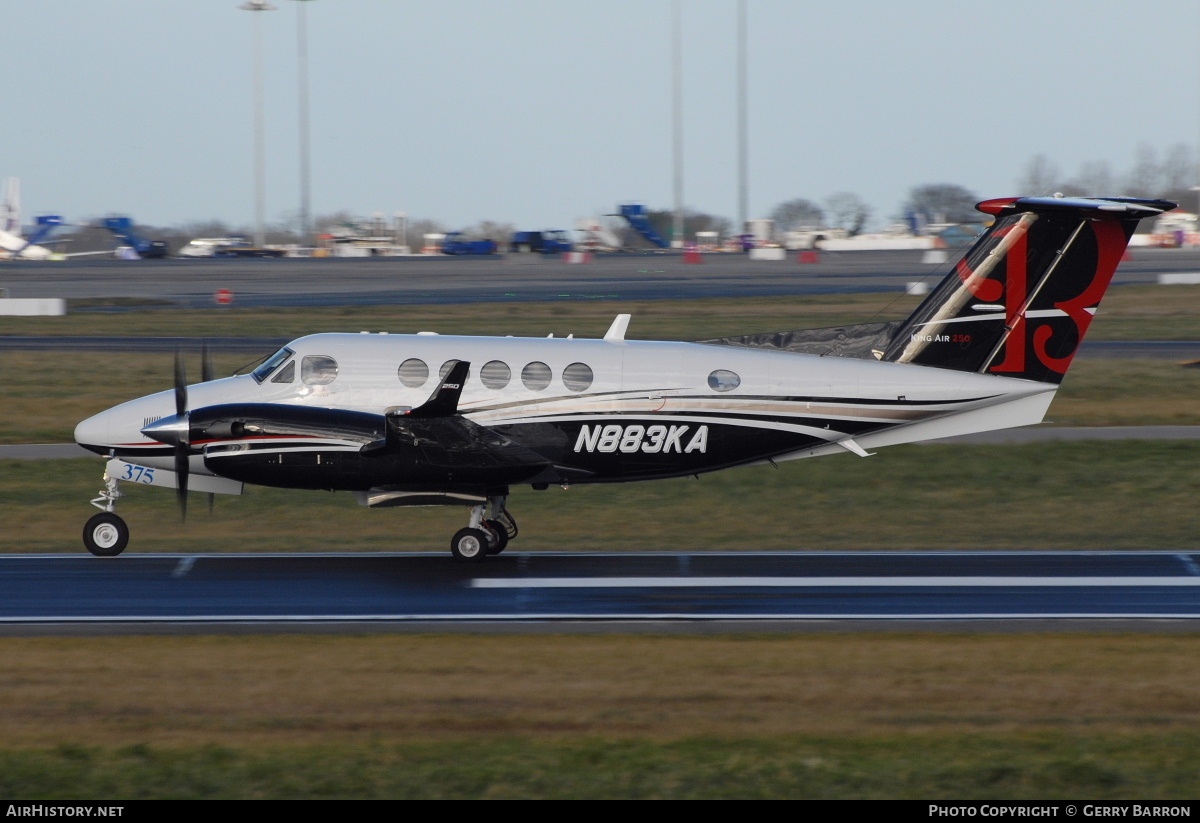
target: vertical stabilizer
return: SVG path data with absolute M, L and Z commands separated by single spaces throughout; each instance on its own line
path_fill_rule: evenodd
M 979 239 L 945 279 L 899 328 L 884 354 L 883 360 L 1027 379 L 1056 384 L 1061 381 L 1082 340 L 1139 220 L 1176 207 L 1167 201 L 1120 198 L 1013 198 L 985 201 L 976 207 L 997 217 L 992 227 Z
M 11 177 L 6 180 L 4 191 L 3 201 L 0 205 L 0 230 L 13 235 L 20 236 L 21 231 L 19 195 L 19 178 Z

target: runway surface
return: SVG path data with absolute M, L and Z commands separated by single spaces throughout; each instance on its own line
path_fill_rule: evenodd
M 1200 553 L 1094 552 L 925 552 L 505 554 L 475 565 L 456 562 L 446 554 L 228 555 L 128 555 L 108 560 L 78 555 L 0 557 L 0 626 L 45 625 L 146 625 L 261 626 L 484 622 L 649 621 L 829 621 L 1200 620 Z
M 821 252 L 819 263 L 799 263 L 794 253 L 785 261 L 752 261 L 742 254 L 708 254 L 700 265 L 684 263 L 681 253 L 598 256 L 592 264 L 573 265 L 557 258 L 532 255 L 495 256 L 486 258 L 429 257 L 227 260 L 17 262 L 0 265 L 0 284 L 13 298 L 122 299 L 166 306 L 192 308 L 212 306 L 218 288 L 232 292 L 234 306 L 265 307 L 411 304 L 564 300 L 635 300 L 796 295 L 903 290 L 910 281 L 938 282 L 949 270 L 956 253 L 951 252 L 946 263 L 928 264 L 922 251 Z M 1113 284 L 1154 283 L 1159 273 L 1200 272 L 1200 249 L 1137 249 L 1118 267 Z

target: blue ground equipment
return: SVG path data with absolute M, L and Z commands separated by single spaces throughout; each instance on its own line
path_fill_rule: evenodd
M 653 227 L 647 215 L 644 205 L 640 204 L 621 204 L 619 216 L 625 219 L 636 232 L 648 241 L 660 248 L 668 248 L 669 244 Z
M 105 219 L 103 225 L 109 230 L 124 244 L 133 249 L 140 258 L 149 259 L 160 259 L 168 256 L 168 248 L 166 242 L 159 240 L 147 240 L 141 237 L 134 231 L 132 218 L 126 217 L 111 217 Z
M 497 243 L 489 239 L 473 241 L 467 240 L 462 232 L 448 232 L 442 244 L 442 253 L 452 255 L 489 255 L 497 252 Z

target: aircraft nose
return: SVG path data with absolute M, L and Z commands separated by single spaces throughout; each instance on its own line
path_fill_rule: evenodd
M 106 411 L 79 422 L 74 431 L 74 439 L 80 446 L 103 455 L 108 452 L 111 440 L 110 433 L 110 423 L 111 417 Z

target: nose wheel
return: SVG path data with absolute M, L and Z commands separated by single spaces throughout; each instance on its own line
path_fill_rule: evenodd
M 110 557 L 119 555 L 125 548 L 129 539 L 129 529 L 124 520 L 113 512 L 101 512 L 88 519 L 83 532 L 83 540 L 88 551 L 97 557 Z
M 122 496 L 117 479 L 110 476 L 106 470 L 104 475 L 105 489 L 101 490 L 98 497 L 90 502 L 102 511 L 90 518 L 85 525 L 83 532 L 83 541 L 88 551 L 95 556 L 102 557 L 118 556 L 127 546 L 130 534 L 128 526 L 122 518 L 114 513 L 116 501 Z

